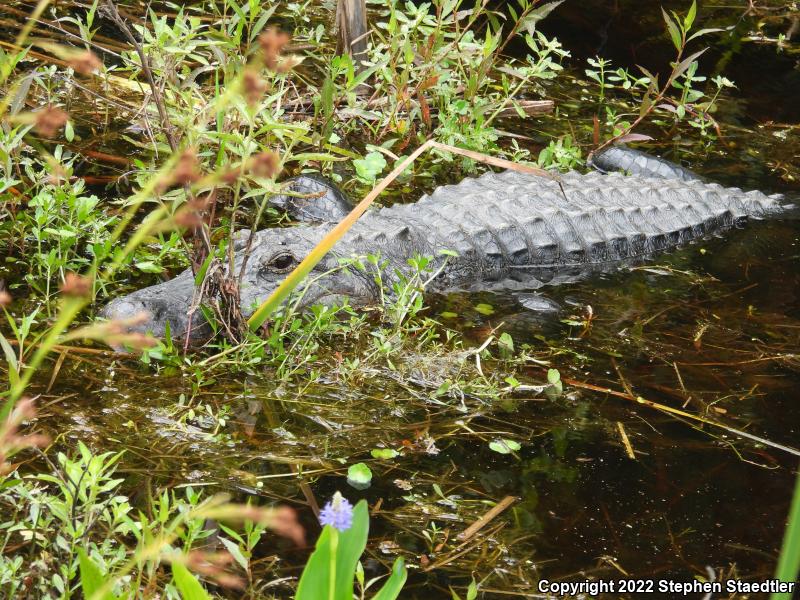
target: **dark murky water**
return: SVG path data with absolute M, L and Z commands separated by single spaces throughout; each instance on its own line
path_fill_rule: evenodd
M 425 402 L 431 392 L 422 385 L 393 383 L 389 372 L 366 373 L 351 386 L 331 373 L 309 386 L 277 385 L 271 373 L 255 367 L 251 376 L 156 376 L 135 364 L 80 353 L 65 360 L 55 385 L 42 399 L 42 425 L 57 427 L 67 448 L 80 439 L 99 449 L 128 449 L 123 469 L 137 485 L 132 494 L 144 494 L 161 486 L 191 483 L 293 503 L 312 522 L 298 485 L 297 469 L 320 501 L 337 489 L 382 505 L 373 526 L 373 555 L 366 565 L 380 573 L 396 551 L 405 554 L 413 568 L 407 597 L 446 598 L 448 585 L 463 588 L 474 574 L 490 598 L 533 597 L 537 580 L 634 577 L 691 579 L 713 568 L 718 576 L 766 580 L 775 566 L 798 457 L 613 396 L 569 385 L 557 399 L 523 394 L 492 406 L 469 400 L 464 408 Z M 603 275 L 544 291 L 562 310 L 544 317 L 525 310 L 513 295 L 481 294 L 435 299 L 432 315 L 454 311 L 457 319 L 441 319 L 477 344 L 497 325 L 561 371 L 562 377 L 641 396 L 792 447 L 800 447 L 800 357 L 800 221 L 788 219 L 757 223 L 660 258 L 652 266 Z M 796 193 L 799 151 L 797 55 L 777 54 L 774 46 L 715 39 L 710 59 L 740 86 L 719 110 L 726 137 L 707 148 L 684 138 L 660 150 L 723 184 Z M 667 54 L 657 3 L 578 3 L 568 1 L 543 26 L 578 57 L 603 52 L 621 66 L 662 61 Z M 514 125 L 539 143 L 570 130 L 590 131 L 594 109 L 581 85 L 562 82 L 550 89 L 562 114 Z M 487 528 L 491 535 L 460 548 L 452 537 L 507 494 L 520 500 Z M 742 6 L 701 8 L 711 18 L 700 26 L 737 23 L 738 34 L 755 25 Z M 364 493 L 347 488 L 343 478 L 348 463 L 368 461 L 375 474 L 375 485 Z M 500 436 L 521 442 L 519 456 L 496 454 L 486 443 Z M 403 456 L 387 463 L 369 459 L 369 450 L 380 445 L 405 449 Z M 295 574 L 306 555 L 279 548 L 283 574 Z M 534 362 L 521 373 L 529 384 L 543 381 L 544 373 Z M 625 455 L 620 423 L 635 452 L 635 461 Z M 495 307 L 488 317 L 473 308 L 481 302 Z M 589 329 L 563 322 L 584 320 L 591 306 Z M 227 415 L 228 423 L 215 432 L 218 420 L 205 415 Z M 186 403 L 194 405 L 196 417 L 184 419 Z M 262 552 L 276 551 L 271 538 Z M 575 73 L 584 67 L 574 58 Z

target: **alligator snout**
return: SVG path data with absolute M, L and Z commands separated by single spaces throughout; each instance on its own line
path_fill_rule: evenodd
M 158 323 L 157 313 L 151 305 L 143 300 L 129 297 L 125 297 L 113 301 L 101 310 L 100 315 L 104 319 L 125 324 L 125 330 L 130 332 L 149 333 L 156 335 L 163 335 L 164 326 Z
M 193 279 L 191 271 L 187 270 L 174 279 L 152 287 L 143 289 L 112 301 L 101 310 L 100 317 L 114 321 L 129 321 L 137 317 L 144 317 L 134 325 L 128 325 L 127 330 L 135 332 L 150 333 L 157 337 L 164 337 L 168 326 L 172 338 L 184 335 L 189 325 L 189 312 L 193 295 Z M 200 329 L 205 323 L 198 311 L 192 329 Z

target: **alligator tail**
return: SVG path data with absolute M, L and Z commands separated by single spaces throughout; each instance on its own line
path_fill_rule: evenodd
M 589 163 L 593 168 L 604 173 L 619 171 L 632 175 L 649 178 L 660 178 L 687 181 L 706 181 L 701 176 L 686 168 L 662 158 L 650 155 L 644 152 L 623 146 L 612 146 L 598 154 L 590 156 Z

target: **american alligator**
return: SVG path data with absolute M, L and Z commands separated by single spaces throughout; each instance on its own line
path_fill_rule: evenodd
M 594 159 L 594 166 L 608 174 L 570 172 L 549 178 L 514 172 L 490 173 L 438 188 L 415 203 L 368 211 L 316 267 L 299 305 L 330 304 L 346 300 L 354 306 L 372 304 L 380 297 L 373 273 L 352 269 L 337 269 L 341 257 L 377 255 L 388 265 L 383 274 L 384 285 L 409 272 L 409 259 L 416 255 L 435 257 L 433 267 L 439 272 L 429 287 L 434 290 L 532 289 L 571 280 L 586 272 L 611 269 L 734 227 L 748 218 L 758 218 L 784 211 L 780 196 L 707 183 L 692 172 L 664 160 L 628 148 L 611 148 Z M 305 223 L 295 227 L 266 229 L 256 233 L 240 289 L 242 314 L 248 316 L 261 303 L 349 209 L 349 204 L 340 192 L 320 179 L 301 177 L 293 182 L 295 192 L 316 194 L 317 198 L 278 197 L 274 203 Z M 186 334 L 195 278 L 189 269 L 173 279 L 112 301 L 101 313 L 107 318 L 128 318 L 144 310 L 151 318 L 137 329 L 163 337 L 167 321 L 174 336 Z M 235 273 L 240 273 L 247 234 L 235 241 Z M 202 320 L 197 311 L 194 323 Z

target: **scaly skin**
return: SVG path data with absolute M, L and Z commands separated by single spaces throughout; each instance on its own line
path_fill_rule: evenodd
M 641 151 L 621 146 L 612 146 L 592 158 L 591 162 L 593 166 L 602 172 L 609 172 L 620 171 L 626 174 L 647 177 L 655 177 L 687 181 L 703 181 L 704 179 L 690 170 L 664 159 L 647 154 Z
M 416 255 L 435 257 L 434 268 L 442 267 L 432 286 L 436 290 L 469 289 L 531 289 L 574 279 L 577 274 L 613 268 L 730 228 L 750 217 L 759 218 L 782 211 L 778 197 L 692 180 L 571 172 L 559 176 L 565 193 L 553 179 L 508 171 L 500 174 L 489 173 L 438 189 L 415 203 L 374 210 L 364 215 L 308 277 L 317 279 L 308 287 L 300 305 L 348 300 L 353 305 L 366 305 L 378 299 L 373 273 L 336 269 L 339 258 L 379 254 L 389 265 L 381 277 L 388 283 L 409 270 L 408 259 Z M 332 227 L 329 223 L 259 231 L 256 237 L 241 288 L 241 311 L 246 317 L 269 296 L 289 271 L 301 261 Z M 187 271 L 171 281 L 139 291 L 110 303 L 103 312 L 106 318 L 128 318 L 142 309 L 153 317 L 141 328 L 162 336 L 168 320 L 174 335 L 184 335 L 193 286 L 193 275 Z M 645 174 L 664 173 L 669 162 L 651 158 L 635 167 Z M 236 259 L 236 274 L 243 260 L 240 251 Z M 441 255 L 446 250 L 457 252 L 457 257 Z

